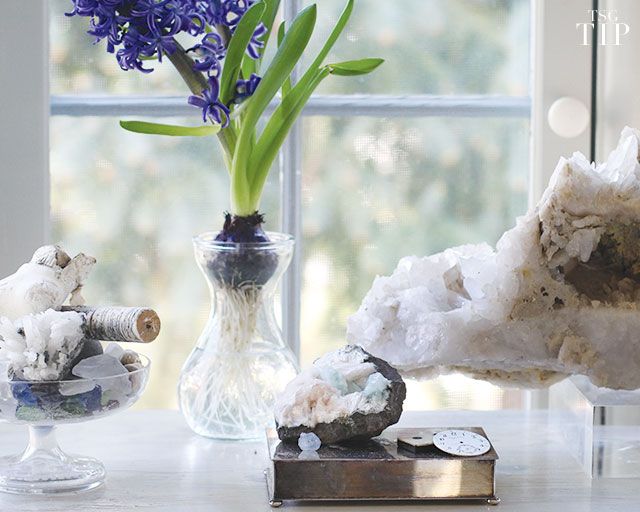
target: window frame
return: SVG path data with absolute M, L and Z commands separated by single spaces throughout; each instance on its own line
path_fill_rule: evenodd
M 48 30 L 49 18 L 46 0 L 27 2 L 19 0 L 10 0 L 3 4 L 3 14 L 0 19 L 0 68 L 4 71 L 0 82 L 0 110 L 3 122 L 7 123 L 0 138 L 0 153 L 2 160 L 0 179 L 0 275 L 6 275 L 14 271 L 22 263 L 30 258 L 34 249 L 49 240 L 50 225 L 49 216 L 49 105 Z
M 50 239 L 49 204 L 49 171 L 48 116 L 110 116 L 119 115 L 170 116 L 199 115 L 181 97 L 95 96 L 48 96 L 48 44 L 49 22 L 47 0 L 24 3 L 20 0 L 9 0 L 7 8 L 15 11 L 15 15 L 5 15 L 0 21 L 0 41 L 2 45 L 3 69 L 20 69 L 21 73 L 12 74 L 0 83 L 0 110 L 9 114 L 4 117 L 20 122 L 3 134 L 1 150 L 8 171 L 0 175 L 0 197 L 3 212 L 12 211 L 12 220 L 0 217 L 0 239 L 5 241 L 0 257 L 0 270 L 8 273 L 29 256 L 34 247 L 46 242 Z M 530 201 L 534 202 L 542 193 L 559 155 L 569 154 L 578 149 L 590 154 L 589 137 L 586 133 L 575 139 L 563 140 L 551 132 L 545 117 L 551 103 L 560 96 L 575 96 L 588 102 L 591 84 L 591 65 L 576 57 L 577 39 L 575 46 L 566 43 L 566 27 L 575 27 L 575 13 L 591 5 L 591 0 L 532 0 L 531 58 L 532 80 L 530 95 L 523 97 L 468 95 L 444 96 L 430 95 L 388 96 L 384 95 L 314 96 L 303 111 L 302 116 L 450 117 L 529 117 L 532 123 L 530 181 Z M 298 122 L 284 146 L 280 159 L 282 230 L 295 236 L 297 243 L 294 259 L 283 283 L 283 329 L 297 355 L 300 350 L 300 303 L 302 243 L 301 191 L 301 128 Z M 284 19 L 291 19 L 300 8 L 301 0 L 283 0 Z M 30 33 L 30 46 L 21 46 L 21 34 Z M 584 79 L 565 80 L 568 73 Z M 24 152 L 24 143 L 29 140 L 30 150 Z

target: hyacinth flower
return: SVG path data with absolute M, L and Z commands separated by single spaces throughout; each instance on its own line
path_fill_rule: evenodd
M 314 31 L 316 20 L 316 5 L 311 5 L 300 12 L 290 24 L 280 23 L 276 37 L 272 37 L 280 0 L 70 0 L 74 7 L 67 15 L 89 18 L 89 33 L 97 42 L 106 41 L 106 50 L 113 54 L 122 69 L 151 73 L 155 66 L 170 61 L 191 91 L 188 103 L 201 110 L 202 126 L 179 126 L 138 121 L 120 121 L 123 128 L 136 133 L 176 136 L 218 136 L 230 177 L 230 207 L 215 241 L 240 244 L 269 242 L 269 236 L 263 229 L 264 215 L 259 211 L 262 193 L 269 173 L 284 141 L 314 90 L 330 75 L 351 76 L 368 74 L 384 61 L 373 58 L 329 64 L 323 62 L 343 31 L 353 11 L 354 0 L 348 0 L 345 8 L 321 50 L 296 83 L 292 83 L 291 74 L 300 61 Z M 278 262 L 276 257 L 265 252 L 260 261 L 237 253 L 223 254 L 209 264 L 218 282 L 232 288 L 251 281 L 258 287 L 269 279 Z M 277 46 L 273 58 L 267 63 L 263 58 L 268 43 L 273 40 Z M 267 118 L 266 108 L 276 99 L 280 100 Z M 180 42 L 194 38 L 194 44 L 185 48 Z
M 297 83 L 291 84 L 290 75 L 302 56 L 314 30 L 316 19 L 316 6 L 312 5 L 301 11 L 288 27 L 280 23 L 278 33 L 278 48 L 270 62 L 262 62 L 265 49 L 271 37 L 280 2 L 276 0 L 70 0 L 73 8 L 67 15 L 89 18 L 89 33 L 97 42 L 105 40 L 107 51 L 114 54 L 123 70 L 153 71 L 153 61 L 163 62 L 165 57 L 175 66 L 192 93 L 188 102 L 201 110 L 205 126 L 187 127 L 132 121 L 120 123 L 128 130 L 142 133 L 181 136 L 206 136 L 214 134 L 219 138 L 230 173 L 231 206 L 221 237 L 228 241 L 245 242 L 263 240 L 265 235 L 261 228 L 262 215 L 258 213 L 263 188 L 270 169 L 289 131 L 314 90 L 329 75 L 353 76 L 369 73 L 382 63 L 382 59 L 367 59 L 324 65 L 324 60 L 343 30 L 353 10 L 354 0 L 349 0 L 335 27 L 317 56 Z M 268 119 L 263 130 L 258 132 L 258 122 L 279 92 L 280 102 Z M 177 40 L 177 35 L 181 41 L 187 36 L 196 38 L 195 44 L 186 50 Z
M 156 65 L 173 65 L 191 91 L 188 103 L 201 111 L 202 126 L 179 126 L 136 121 L 121 121 L 123 128 L 138 133 L 177 136 L 217 136 L 230 177 L 230 211 L 225 213 L 223 229 L 195 238 L 196 257 L 212 291 L 213 311 L 197 345 L 182 369 L 179 385 L 180 407 L 190 427 L 202 435 L 237 439 L 264 435 L 264 426 L 272 420 L 273 399 L 296 370 L 295 358 L 284 342 L 273 313 L 273 299 L 276 282 L 288 264 L 293 246 L 291 237 L 264 232 L 260 202 L 267 177 L 285 139 L 314 90 L 330 75 L 351 76 L 367 74 L 382 64 L 382 59 L 366 59 L 330 64 L 324 62 L 352 14 L 355 0 L 347 0 L 346 7 L 321 49 L 297 81 L 292 80 L 293 69 L 298 65 L 314 31 L 317 13 L 315 4 L 304 9 L 289 23 L 274 28 L 280 0 L 71 0 L 74 6 L 69 15 L 88 17 L 90 34 L 96 41 L 105 41 L 107 51 L 113 54 L 122 69 L 151 73 Z M 277 45 L 269 62 L 263 57 L 269 44 Z

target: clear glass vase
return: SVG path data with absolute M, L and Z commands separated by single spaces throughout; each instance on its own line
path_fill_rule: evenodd
M 195 347 L 182 369 L 178 386 L 179 403 L 182 413 L 192 430 L 203 436 L 224 439 L 255 439 L 264 436 L 265 428 L 273 424 L 273 406 L 276 396 L 297 373 L 298 368 L 294 354 L 284 340 L 274 314 L 274 297 L 278 282 L 290 263 L 294 245 L 293 237 L 278 233 L 268 233 L 271 242 L 242 244 L 215 241 L 215 233 L 206 233 L 194 239 L 196 260 L 206 279 L 211 293 L 211 312 L 207 323 Z

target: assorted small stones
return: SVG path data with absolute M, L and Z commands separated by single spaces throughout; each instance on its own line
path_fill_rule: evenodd
M 60 381 L 23 382 L 17 379 L 0 382 L 0 410 L 5 414 L 9 414 L 13 408 L 15 418 L 22 421 L 33 422 L 54 420 L 58 421 L 92 415 L 127 405 L 140 390 L 144 382 L 144 378 L 138 371 L 145 368 L 139 355 L 131 350 L 125 350 L 116 343 L 110 343 L 103 349 L 101 343 L 94 340 L 84 340 L 84 344 L 69 373 Z

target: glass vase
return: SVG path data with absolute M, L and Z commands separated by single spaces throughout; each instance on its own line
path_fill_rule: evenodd
M 274 313 L 274 300 L 277 284 L 290 263 L 295 240 L 287 234 L 268 233 L 271 242 L 242 244 L 215 241 L 215 233 L 206 233 L 194 239 L 195 256 L 209 286 L 211 297 L 211 311 L 205 327 L 181 372 L 178 387 L 180 409 L 191 429 L 202 436 L 223 439 L 256 439 L 264 436 L 265 428 L 273 424 L 273 406 L 277 395 L 298 372 L 296 358 L 283 338 Z

